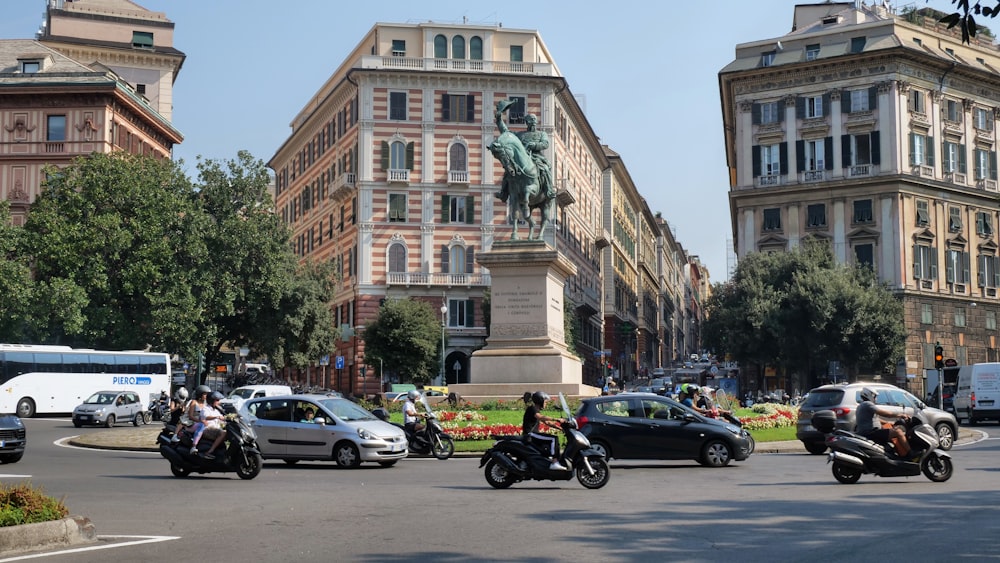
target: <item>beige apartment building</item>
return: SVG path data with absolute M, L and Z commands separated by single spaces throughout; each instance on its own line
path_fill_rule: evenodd
M 61 166 L 89 153 L 121 151 L 170 158 L 174 144 L 182 142 L 182 135 L 169 123 L 172 81 L 185 56 L 172 47 L 172 24 L 161 14 L 143 11 L 127 0 L 80 0 L 68 3 L 50 0 L 37 39 L 0 39 L 0 198 L 10 202 L 13 224 L 22 225 L 29 207 L 40 192 L 45 165 Z
M 365 366 L 362 333 L 384 299 L 421 299 L 441 311 L 444 353 L 443 384 L 468 382 L 471 352 L 484 345 L 487 329 L 481 305 L 491 277 L 476 261 L 476 254 L 490 249 L 494 240 L 509 237 L 505 207 L 496 198 L 503 170 L 485 148 L 497 134 L 493 111 L 498 100 L 515 99 L 510 115 L 512 132 L 524 131 L 524 116 L 534 114 L 551 141 L 546 154 L 550 162 L 560 204 L 556 227 L 547 233 L 547 240 L 577 265 L 579 272 L 566 283 L 567 300 L 579 326 L 577 350 L 584 361 L 584 382 L 595 383 L 600 374 L 600 361 L 593 353 L 602 349 L 601 281 L 599 240 L 606 238 L 602 225 L 602 173 L 608 166 L 604 152 L 538 32 L 495 26 L 377 23 L 292 121 L 292 132 L 268 163 L 276 175 L 277 210 L 293 230 L 295 251 L 304 258 L 336 261 L 343 278 L 334 305 L 342 336 L 333 355 L 329 386 L 351 393 L 372 393 L 379 366 Z M 386 383 L 402 375 L 385 373 Z
M 883 7 L 830 2 L 795 5 L 792 31 L 784 36 L 736 45 L 736 58 L 719 73 L 727 156 L 731 181 L 730 200 L 735 247 L 739 258 L 753 252 L 787 250 L 810 238 L 828 242 L 840 262 L 869 265 L 899 296 L 905 307 L 906 351 L 893 378 L 919 392 L 925 369 L 934 368 L 933 349 L 939 341 L 948 357 L 960 365 L 997 359 L 1000 272 L 998 250 L 997 118 L 1000 113 L 1000 50 L 983 32 L 969 44 L 937 22 L 938 16 L 923 10 L 896 13 Z M 814 374 L 812 380 L 799 381 L 804 390 L 826 374 Z

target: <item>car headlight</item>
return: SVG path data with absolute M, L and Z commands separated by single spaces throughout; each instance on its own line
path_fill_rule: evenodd
M 372 440 L 376 438 L 374 434 L 368 430 L 364 428 L 359 428 L 357 432 L 360 438 L 364 440 Z
M 98 415 L 102 414 L 105 412 L 105 408 L 100 408 L 93 411 L 93 414 Z
M 740 428 L 734 425 L 726 425 L 726 428 L 732 433 L 737 436 L 740 436 L 741 430 Z

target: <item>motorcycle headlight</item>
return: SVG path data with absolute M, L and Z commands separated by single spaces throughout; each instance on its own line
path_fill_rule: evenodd
M 372 440 L 376 438 L 374 434 L 368 430 L 364 428 L 359 428 L 357 432 L 360 438 L 364 440 Z

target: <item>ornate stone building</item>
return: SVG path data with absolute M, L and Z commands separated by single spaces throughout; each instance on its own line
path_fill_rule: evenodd
M 95 152 L 125 151 L 170 158 L 174 144 L 182 142 L 182 135 L 169 123 L 172 82 L 185 56 L 171 46 L 173 25 L 162 14 L 146 11 L 125 0 L 80 0 L 66 4 L 61 0 L 50 0 L 37 40 L 0 40 L 0 198 L 9 201 L 14 224 L 23 224 L 28 207 L 39 193 L 45 165 L 66 166 L 73 158 Z
M 996 113 L 1000 102 L 1000 53 L 992 41 L 975 39 L 969 45 L 936 21 L 938 17 L 922 10 L 898 14 L 881 7 L 829 2 L 796 5 L 792 32 L 783 36 L 737 45 L 736 58 L 719 73 L 727 156 L 731 181 L 730 198 L 736 251 L 741 258 L 749 253 L 795 248 L 808 238 L 828 242 L 840 262 L 868 265 L 897 293 L 905 306 L 906 350 L 893 379 L 918 391 L 925 368 L 933 368 L 933 348 L 938 341 L 959 365 L 996 359 L 999 276 Z M 826 374 L 813 374 L 799 384 L 804 389 Z

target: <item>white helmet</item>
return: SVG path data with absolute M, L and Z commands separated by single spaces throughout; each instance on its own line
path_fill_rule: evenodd
M 184 401 L 188 399 L 188 392 L 186 388 L 182 387 L 176 391 L 174 396 L 176 401 Z
M 416 400 L 420 395 L 419 391 L 418 391 L 414 389 L 408 391 L 407 396 L 410 400 Z

